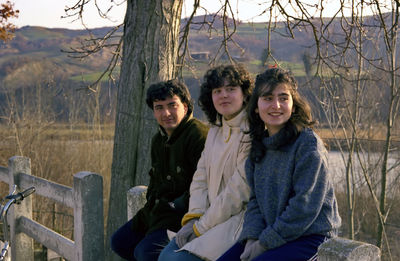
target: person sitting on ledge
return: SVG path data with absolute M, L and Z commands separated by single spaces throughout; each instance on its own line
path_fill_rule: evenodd
M 288 71 L 278 68 L 270 68 L 256 77 L 255 89 L 249 103 L 248 112 L 252 142 L 250 154 L 245 166 L 247 180 L 251 188 L 251 194 L 245 215 L 243 229 L 237 243 L 217 260 L 220 261 L 274 261 L 278 260 L 293 261 L 314 260 L 319 246 L 328 238 L 336 236 L 341 223 L 336 200 L 327 162 L 327 152 L 322 141 L 312 129 L 313 123 L 310 106 L 298 93 L 296 80 Z
M 204 150 L 200 159 L 190 187 L 190 194 L 189 209 L 182 221 L 183 226 L 177 233 L 175 238 L 164 248 L 159 257 L 159 261 L 169 261 L 214 260 L 231 247 L 237 240 L 241 230 L 245 210 L 250 194 L 250 189 L 246 181 L 244 166 L 250 147 L 250 141 L 249 136 L 246 132 L 248 125 L 246 114 L 246 109 L 253 87 L 249 73 L 240 65 L 220 65 L 207 71 L 200 89 L 199 103 L 212 125 L 208 134 Z
M 208 130 L 208 126 L 200 121 L 192 117 L 193 105 L 190 94 L 185 84 L 177 80 L 169 80 L 169 81 L 152 84 L 147 91 L 146 103 L 153 111 L 154 116 L 159 125 L 159 130 L 152 139 L 151 146 L 151 168 L 149 172 L 150 180 L 146 196 L 147 201 L 144 207 L 130 220 L 113 234 L 111 238 L 111 247 L 113 251 L 126 260 L 150 261 L 157 259 L 163 247 L 167 245 L 169 241 L 167 230 L 175 232 L 181 228 L 180 221 L 188 209 L 189 193 L 189 187 L 204 145 Z

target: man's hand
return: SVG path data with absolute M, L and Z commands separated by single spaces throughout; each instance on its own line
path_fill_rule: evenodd
M 196 218 L 188 221 L 176 234 L 175 241 L 179 248 L 181 248 L 187 243 L 196 238 L 195 231 L 194 233 L 193 226 L 194 224 L 197 219 Z
M 248 239 L 246 243 L 245 248 L 241 256 L 240 257 L 241 261 L 249 261 L 253 259 L 261 254 L 267 250 L 267 248 L 266 248 L 260 244 L 259 240 L 249 239 Z

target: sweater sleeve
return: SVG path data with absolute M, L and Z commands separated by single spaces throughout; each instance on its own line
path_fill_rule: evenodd
M 239 240 L 240 241 L 246 240 L 251 238 L 254 239 L 258 239 L 262 231 L 266 226 L 265 222 L 256 199 L 254 192 L 254 175 L 253 177 L 254 165 L 249 158 L 246 162 L 245 168 L 247 179 L 249 185 L 251 190 L 250 199 L 248 203 L 247 208 L 245 215 L 242 233 L 241 234 Z
M 261 243 L 269 249 L 278 247 L 288 242 L 296 239 L 303 235 L 306 230 L 310 227 L 320 213 L 328 187 L 327 166 L 326 152 L 318 142 L 316 137 L 306 139 L 300 144 L 295 156 L 295 167 L 292 178 L 293 196 L 288 200 L 288 204 L 284 211 L 276 218 L 274 224 L 268 224 L 259 237 Z
M 245 162 L 247 158 L 250 147 L 250 143 L 246 142 L 242 142 L 239 150 L 238 157 L 236 161 L 236 167 L 233 174 L 228 181 L 223 191 L 220 192 L 217 197 L 212 203 L 201 218 L 194 224 L 199 234 L 203 234 L 211 228 L 229 219 L 230 217 L 239 213 L 247 203 L 249 198 L 250 190 L 246 180 L 244 169 Z

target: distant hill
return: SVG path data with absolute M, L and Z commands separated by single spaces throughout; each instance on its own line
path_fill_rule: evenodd
M 111 56 L 110 52 L 104 51 L 82 59 L 73 59 L 61 50 L 66 51 L 77 48 L 89 38 L 89 32 L 85 30 L 54 29 L 39 27 L 26 26 L 19 29 L 15 32 L 15 38 L 7 43 L 0 42 L 0 86 L 11 88 L 19 88 L 29 82 L 36 82 L 40 79 L 37 74 L 47 73 L 59 77 L 76 81 L 91 81 L 105 69 Z M 280 61 L 286 62 L 286 67 L 293 70 L 297 70 L 296 75 L 304 74 L 303 61 L 304 52 L 313 53 L 314 41 L 312 31 L 297 26 L 293 31 L 295 39 L 289 38 L 289 33 L 283 23 L 277 23 L 270 39 L 270 44 L 274 57 Z M 251 71 L 256 72 L 256 65 L 259 64 L 264 51 L 267 47 L 267 23 L 243 23 L 239 21 L 236 25 L 236 32 L 232 38 L 240 47 L 230 41 L 229 46 L 231 55 L 249 66 Z M 221 17 L 212 15 L 193 17 L 189 39 L 189 48 L 191 53 L 207 53 L 209 60 L 216 56 L 220 59 L 224 58 L 221 53 L 217 54 L 223 37 Z M 102 37 L 113 28 L 105 27 L 89 31 L 94 37 Z M 341 35 L 335 34 L 335 28 L 341 27 L 339 20 L 335 20 L 330 27 L 331 35 L 341 41 Z M 203 60 L 197 75 L 202 75 L 207 67 L 208 60 Z M 374 23 L 374 19 L 370 17 L 365 19 L 367 26 Z M 213 27 L 209 27 L 203 23 L 213 23 Z M 182 28 L 188 19 L 182 19 Z M 228 20 L 228 24 L 233 25 L 233 20 Z M 20 80 L 20 85 L 16 87 L 15 83 Z M 116 35 L 122 35 L 121 29 Z M 234 30 L 231 26 L 229 34 Z M 367 32 L 373 34 L 372 29 Z M 367 48 L 377 48 L 373 46 Z M 368 36 L 373 39 L 372 35 Z
M 106 50 L 81 59 L 72 58 L 66 52 L 80 47 L 91 34 L 95 37 L 102 37 L 113 28 L 107 27 L 96 29 L 89 32 L 85 30 L 53 29 L 41 27 L 26 26 L 16 30 L 14 39 L 6 43 L 0 42 L 0 112 L 7 93 L 14 93 L 18 96 L 29 95 L 23 89 L 30 89 L 30 95 L 34 95 L 34 89 L 38 86 L 46 91 L 42 92 L 57 98 L 53 105 L 58 108 L 57 115 L 71 115 L 70 111 L 64 108 L 67 102 L 72 103 L 71 97 L 75 97 L 71 90 L 75 90 L 85 86 L 97 79 L 109 63 L 111 52 Z M 219 51 L 222 38 L 222 24 L 220 16 L 195 16 L 189 37 L 189 49 L 191 54 L 201 54 L 199 60 L 192 62 L 193 67 L 189 70 L 184 71 L 185 81 L 191 89 L 192 95 L 196 99 L 200 82 L 204 73 L 209 67 L 209 61 L 215 57 L 222 63 L 225 58 Z M 305 81 L 300 77 L 305 75 L 302 56 L 306 53 L 313 53 L 313 36 L 310 30 L 297 27 L 293 32 L 295 39 L 290 37 L 283 23 L 278 23 L 274 29 L 275 33 L 271 35 L 270 43 L 273 55 L 284 67 L 293 71 L 300 81 Z M 260 66 L 263 53 L 267 47 L 267 23 L 244 23 L 238 22 L 236 26 L 236 33 L 232 38 L 236 43 L 228 43 L 231 55 L 246 65 L 251 73 L 255 74 L 262 70 Z M 103 87 L 108 89 L 99 100 L 114 100 L 116 86 L 105 82 Z M 209 22 L 214 19 L 213 27 L 202 26 L 203 21 Z M 335 21 L 331 30 L 341 25 Z M 123 31 L 119 30 L 116 35 L 121 36 Z M 108 109 L 113 108 L 114 104 L 108 104 Z M 182 19 L 182 26 L 186 24 L 186 19 Z M 228 24 L 232 25 L 233 21 L 228 19 Z M 116 37 L 113 41 L 119 41 Z M 20 100 L 26 102 L 26 98 Z M 229 30 L 234 30 L 231 26 Z
M 105 69 L 111 55 L 109 52 L 103 52 L 88 57 L 84 59 L 73 59 L 61 50 L 68 51 L 71 47 L 76 48 L 80 46 L 81 42 L 88 38 L 88 32 L 84 30 L 52 29 L 41 27 L 35 27 L 27 26 L 16 30 L 14 39 L 6 43 L 0 43 L 0 86 L 13 89 L 26 86 L 35 82 L 41 82 L 41 79 L 51 75 L 61 79 L 72 79 L 72 77 L 76 77 L 88 75 Z M 99 36 L 107 32 L 111 28 L 102 28 L 91 31 L 95 36 Z
M 0 84 L 9 88 L 15 88 L 16 79 L 20 80 L 22 85 L 28 82 L 37 81 L 37 76 L 34 77 L 36 71 L 41 74 L 46 72 L 60 76 L 66 79 L 82 79 L 87 80 L 86 76 L 101 72 L 106 66 L 111 56 L 110 52 L 104 52 L 82 59 L 72 59 L 64 51 L 79 47 L 82 42 L 88 38 L 88 32 L 84 30 L 52 29 L 41 27 L 26 26 L 19 29 L 15 32 L 15 38 L 7 43 L 0 43 Z M 253 24 L 239 23 L 236 34 L 233 38 L 243 49 L 238 48 L 231 44 L 231 54 L 237 58 L 241 58 L 247 62 L 259 60 L 266 45 L 266 25 L 261 23 Z M 207 30 L 198 30 L 199 22 L 213 18 L 201 16 L 194 18 L 195 23 L 192 27 L 189 44 L 191 53 L 202 52 L 209 52 L 211 58 L 217 53 L 222 37 L 220 28 L 222 24 L 217 17 L 213 29 Z M 303 33 L 298 35 L 297 41 L 273 37 L 272 42 L 274 55 L 279 59 L 291 62 L 301 62 L 301 58 L 305 48 L 310 45 L 311 41 L 309 34 Z M 90 32 L 97 37 L 101 37 L 112 28 L 105 27 Z

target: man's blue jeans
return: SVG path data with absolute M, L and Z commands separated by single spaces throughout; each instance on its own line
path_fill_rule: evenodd
M 156 261 L 159 255 L 162 250 L 169 242 L 168 236 L 166 230 L 163 229 L 157 230 L 145 235 L 141 233 L 132 230 L 132 219 L 122 226 L 112 235 L 111 240 L 111 249 L 121 257 L 127 260 L 134 261 Z

